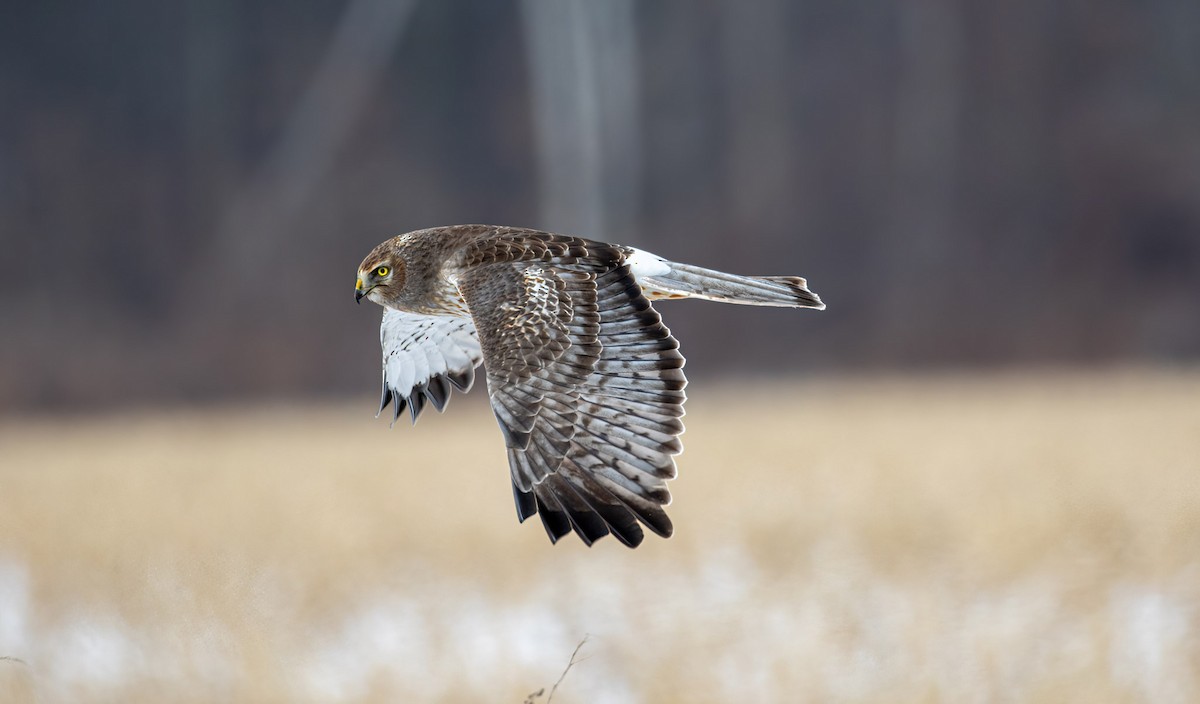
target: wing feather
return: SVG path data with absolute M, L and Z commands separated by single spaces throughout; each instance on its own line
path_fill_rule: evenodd
M 666 537 L 674 530 L 664 508 L 671 498 L 665 482 L 676 475 L 674 456 L 680 453 L 685 380 L 678 345 L 641 290 L 618 250 L 607 245 L 529 233 L 473 246 L 459 261 L 456 280 L 479 333 L 492 408 L 505 437 L 517 514 L 522 521 L 537 513 L 552 542 L 573 531 L 588 545 L 609 533 L 631 548 L 644 540 L 643 527 Z
M 606 532 L 632 547 L 644 539 L 639 523 L 660 535 L 670 535 L 673 528 L 663 508 L 671 499 L 665 482 L 676 475 L 674 458 L 680 451 L 685 380 L 678 345 L 634 284 L 626 267 L 616 267 L 597 276 L 594 283 L 598 324 L 594 339 L 600 349 L 583 381 L 562 372 L 563 358 L 569 358 L 575 340 L 582 338 L 591 351 L 592 324 L 563 326 L 571 342 L 556 358 L 521 381 L 506 375 L 511 387 L 501 394 L 493 390 L 493 407 L 504 426 L 513 400 L 518 398 L 529 408 L 536 405 L 526 444 L 510 445 L 508 452 L 519 519 L 529 518 L 529 495 L 553 541 L 571 529 L 589 546 Z M 603 533 L 596 522 L 596 516 L 605 524 Z
M 381 343 L 383 354 L 383 386 L 379 414 L 392 402 L 394 406 L 393 423 L 407 407 L 414 424 L 427 402 L 441 412 L 448 403 L 452 388 L 468 391 L 474 379 L 474 368 L 482 362 L 483 356 L 474 324 L 470 316 L 437 316 L 408 313 L 385 308 L 381 326 Z

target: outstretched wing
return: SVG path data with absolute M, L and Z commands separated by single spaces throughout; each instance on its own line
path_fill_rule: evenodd
M 665 537 L 673 530 L 663 508 L 671 499 L 665 481 L 675 476 L 674 455 L 680 453 L 685 380 L 678 345 L 644 296 L 625 265 L 613 263 L 518 261 L 490 264 L 467 271 L 458 283 L 480 331 L 492 407 L 505 435 L 518 516 L 523 521 L 537 512 L 553 542 L 573 529 L 587 545 L 610 532 L 626 545 L 637 546 L 644 537 L 639 522 Z
M 407 313 L 385 308 L 380 332 L 383 355 L 383 384 L 379 413 L 393 403 L 393 423 L 407 407 L 414 424 L 428 401 L 440 412 L 446 407 L 453 387 L 465 393 L 474 383 L 474 368 L 480 364 L 483 357 L 474 323 L 469 316 L 435 316 Z

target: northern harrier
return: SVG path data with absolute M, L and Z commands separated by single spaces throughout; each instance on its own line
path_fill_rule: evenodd
M 664 538 L 674 530 L 663 508 L 671 499 L 665 482 L 676 475 L 674 456 L 680 453 L 685 379 L 679 345 L 649 301 L 691 297 L 737 304 L 824 309 L 824 305 L 800 277 L 740 276 L 674 262 L 635 248 L 521 228 L 464 225 L 415 231 L 380 243 L 363 261 L 358 271 L 356 301 L 366 297 L 382 307 L 383 388 L 380 412 L 392 403 L 394 421 L 407 406 L 414 423 L 427 402 L 442 412 L 454 387 L 465 392 L 473 385 L 475 367 L 483 363 L 491 404 L 506 443 L 517 514 L 522 522 L 537 512 L 552 542 L 573 530 L 588 545 L 609 532 L 627 546 L 635 547 L 644 539 L 640 523 Z

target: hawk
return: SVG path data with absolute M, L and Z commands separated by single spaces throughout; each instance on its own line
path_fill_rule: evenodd
M 356 301 L 366 298 L 382 306 L 383 387 L 379 413 L 392 404 L 394 422 L 407 407 L 414 424 L 427 403 L 442 412 L 453 390 L 468 392 L 482 363 L 492 408 L 505 441 L 517 514 L 521 523 L 537 513 L 552 543 L 573 530 L 588 546 L 608 533 L 633 548 L 643 541 L 643 526 L 665 538 L 674 530 L 664 508 L 671 499 L 665 482 L 676 477 L 675 455 L 680 454 L 685 380 L 679 346 L 650 301 L 693 298 L 748 305 L 824 309 L 803 278 L 788 276 L 741 276 L 670 261 L 636 248 L 523 228 L 464 224 L 415 231 L 384 241 L 368 254 L 358 269 Z

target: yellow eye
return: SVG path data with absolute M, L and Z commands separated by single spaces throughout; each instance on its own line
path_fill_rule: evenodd
M 390 271 L 389 267 L 385 266 L 380 266 L 375 270 L 375 274 L 380 277 L 383 277 L 388 275 Z

